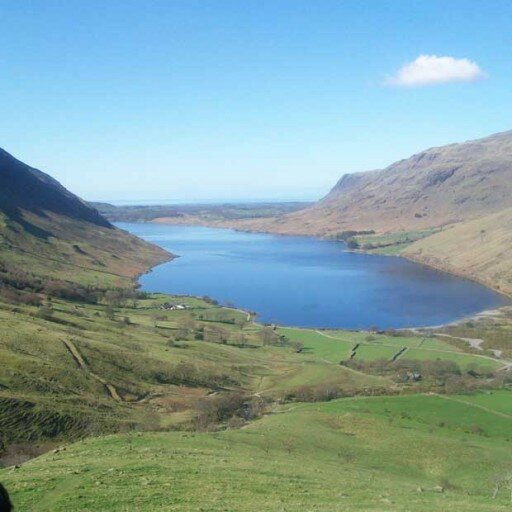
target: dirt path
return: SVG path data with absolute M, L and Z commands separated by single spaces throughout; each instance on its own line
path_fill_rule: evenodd
M 469 338 L 454 336 L 449 334 L 443 333 L 437 333 L 434 335 L 438 336 L 447 337 L 453 339 L 458 339 L 467 342 L 470 347 L 475 349 L 478 350 L 482 351 L 484 349 L 480 346 L 484 343 L 484 339 L 474 338 Z
M 224 309 L 242 313 L 246 315 L 246 321 L 251 323 L 252 317 L 251 313 L 239 308 L 226 306 L 222 306 L 222 309 Z
M 341 338 L 329 335 L 324 332 L 323 332 L 319 330 L 314 331 L 318 334 L 319 334 L 330 339 L 332 339 L 340 341 L 346 341 Z
M 500 412 L 492 409 L 469 401 L 435 393 L 429 393 L 429 395 L 434 396 L 450 401 L 459 403 L 479 409 L 508 419 L 512 419 L 512 415 Z
M 119 402 L 123 401 L 122 397 L 119 394 L 114 386 L 100 376 L 91 371 L 81 355 L 75 344 L 70 340 L 61 340 L 77 364 L 79 368 L 86 372 L 93 378 L 102 384 L 106 389 L 111 398 Z

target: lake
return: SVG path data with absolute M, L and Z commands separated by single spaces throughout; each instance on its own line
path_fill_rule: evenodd
M 120 227 L 179 256 L 174 260 L 158 266 L 140 278 L 141 290 L 186 295 L 208 296 L 219 301 L 258 313 L 258 321 L 292 326 L 361 329 L 377 326 L 381 328 L 423 326 L 431 326 L 453 321 L 486 309 L 497 307 L 506 302 L 502 296 L 478 284 L 430 269 L 398 257 L 378 256 L 347 251 L 344 243 L 305 237 L 289 237 L 239 232 L 225 229 L 157 224 L 117 223 Z

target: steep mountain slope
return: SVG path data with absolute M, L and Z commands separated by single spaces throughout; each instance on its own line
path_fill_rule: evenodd
M 416 242 L 407 248 L 403 254 L 410 259 L 447 271 L 453 272 L 481 282 L 512 295 L 512 207 L 501 212 L 451 226 L 440 232 Z
M 99 287 L 120 286 L 129 285 L 131 279 L 155 264 L 170 257 L 166 252 L 114 227 L 95 209 L 70 192 L 48 175 L 23 163 L 0 148 L 0 274 L 25 274 L 40 278 L 61 279 Z
M 81 221 L 85 221 L 103 227 L 112 228 L 111 224 L 94 209 L 66 189 L 58 182 L 48 175 L 23 163 L 15 158 L 0 147 L 0 211 L 18 222 L 26 224 L 22 212 L 29 212 L 43 218 L 50 212 Z
M 248 228 L 284 233 L 327 235 L 346 230 L 374 230 L 378 232 L 425 229 L 467 220 L 502 210 L 512 205 L 512 130 L 482 139 L 429 149 L 381 170 L 345 175 L 341 179 L 326 197 L 310 208 L 268 221 L 246 223 Z

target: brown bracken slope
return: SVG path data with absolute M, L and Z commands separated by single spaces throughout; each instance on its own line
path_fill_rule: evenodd
M 512 130 L 482 139 L 430 149 L 395 163 L 382 170 L 344 175 L 327 196 L 311 207 L 279 218 L 241 223 L 238 227 L 287 234 L 331 235 L 344 230 L 374 230 L 378 232 L 391 232 L 444 226 L 500 211 L 512 205 Z

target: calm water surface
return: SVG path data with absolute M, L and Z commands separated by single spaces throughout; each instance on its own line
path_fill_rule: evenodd
M 203 296 L 207 295 L 221 302 L 231 302 L 239 307 L 257 312 L 259 321 L 299 326 L 316 327 L 363 328 L 378 326 L 382 328 L 436 325 L 454 320 L 505 303 L 501 296 L 475 283 L 432 270 L 397 257 L 388 257 L 347 252 L 344 244 L 307 237 L 283 237 L 264 234 L 243 233 L 225 229 L 151 224 L 117 223 L 118 226 L 181 257 L 157 267 L 139 280 L 143 290 Z

